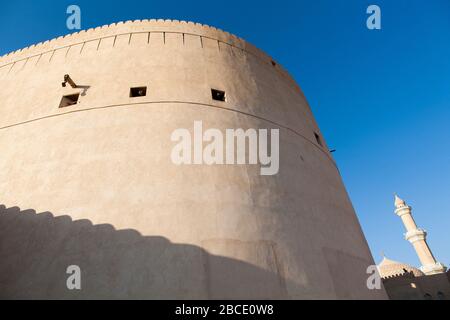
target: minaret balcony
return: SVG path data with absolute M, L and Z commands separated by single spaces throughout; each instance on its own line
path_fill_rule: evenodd
M 406 214 L 411 214 L 411 207 L 407 205 L 401 205 L 400 207 L 399 205 L 395 211 L 396 214 L 400 217 Z
M 420 228 L 416 228 L 418 229 L 411 230 L 404 234 L 406 240 L 407 240 L 412 243 L 417 242 L 415 241 L 425 240 L 427 235 L 427 234 L 426 230 Z

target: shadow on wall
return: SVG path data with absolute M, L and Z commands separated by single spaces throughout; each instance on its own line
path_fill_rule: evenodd
M 7 208 L 0 204 L 0 299 L 126 299 L 130 298 L 151 299 L 269 299 L 288 298 L 286 286 L 296 286 L 287 282 L 277 274 L 234 259 L 213 255 L 198 246 L 171 243 L 168 239 L 156 236 L 143 236 L 135 230 L 115 230 L 113 226 L 106 224 L 94 225 L 88 220 L 73 221 L 69 216 L 54 216 L 51 212 L 37 213 L 33 210 L 21 210 L 17 207 Z M 81 269 L 81 290 L 68 290 L 65 283 L 70 275 L 65 272 L 69 265 L 78 265 Z

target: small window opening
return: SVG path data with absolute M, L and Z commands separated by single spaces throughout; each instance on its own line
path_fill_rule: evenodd
M 132 87 L 134 88 L 130 88 L 130 97 L 139 97 L 146 96 L 147 87 Z
M 225 91 L 218 90 L 214 89 L 211 89 L 212 95 L 212 99 L 214 100 L 221 101 L 225 101 L 226 98 Z
M 320 136 L 315 132 L 315 134 L 314 132 L 315 138 L 317 142 L 320 146 L 323 146 L 322 141 Z
M 77 104 L 79 99 L 80 94 L 78 93 L 74 94 L 68 95 L 62 97 L 59 107 L 60 108 L 62 108 Z

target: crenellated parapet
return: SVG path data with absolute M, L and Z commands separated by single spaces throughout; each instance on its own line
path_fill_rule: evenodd
M 39 54 L 43 52 L 73 45 L 74 42 L 87 42 L 120 34 L 147 32 L 176 32 L 185 33 L 187 26 L 195 35 L 213 38 L 230 44 L 240 48 L 245 49 L 245 41 L 227 32 L 205 25 L 198 23 L 174 20 L 157 19 L 145 20 L 138 20 L 119 22 L 79 31 L 42 42 L 8 53 L 0 58 L 0 64 L 3 65 L 9 63 L 34 55 Z
M 74 49 L 80 51 L 85 50 L 87 44 L 98 50 L 101 44 L 114 48 L 118 37 L 128 39 L 128 44 L 133 45 L 132 39 L 147 39 L 147 43 L 155 41 L 165 44 L 169 43 L 166 39 L 173 38 L 177 41 L 176 46 L 186 46 L 185 37 L 195 37 L 200 46 L 206 47 L 205 42 L 212 42 L 212 46 L 220 50 L 222 45 L 231 47 L 230 53 L 234 50 L 240 51 L 245 54 L 254 56 L 262 62 L 273 66 L 294 85 L 300 90 L 296 83 L 285 69 L 274 61 L 271 57 L 250 43 L 228 32 L 203 24 L 184 21 L 165 19 L 145 19 L 114 23 L 73 33 L 35 44 L 9 53 L 0 57 L 0 75 L 13 71 L 16 64 L 22 66 L 29 60 L 35 57 L 39 58 L 45 55 L 50 60 L 55 53 L 61 51 L 66 53 Z

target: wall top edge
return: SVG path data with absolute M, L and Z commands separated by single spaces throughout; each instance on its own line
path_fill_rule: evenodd
M 74 43 L 87 41 L 123 33 L 144 32 L 170 32 L 191 33 L 201 36 L 210 37 L 221 41 L 226 42 L 246 50 L 253 46 L 241 38 L 220 29 L 204 24 L 181 20 L 161 19 L 144 19 L 142 20 L 134 20 L 122 21 L 75 32 L 31 45 L 8 53 L 0 57 L 0 65 L 17 60 L 22 59 L 27 55 L 33 55 L 43 51 L 53 50 L 61 47 L 68 46 Z M 265 55 L 269 58 L 271 57 L 255 47 L 251 50 L 257 50 L 259 54 Z
M 192 34 L 198 36 L 210 38 L 233 46 L 258 57 L 267 63 L 271 63 L 294 83 L 296 82 L 283 67 L 275 62 L 272 57 L 245 40 L 235 35 L 209 25 L 194 22 L 181 20 L 161 19 L 145 19 L 141 20 L 134 20 L 122 21 L 80 31 L 61 36 L 20 49 L 6 54 L 0 57 L 0 68 L 13 64 L 16 62 L 51 51 L 72 46 L 78 44 L 122 34 L 132 33 L 159 32 L 177 33 Z

